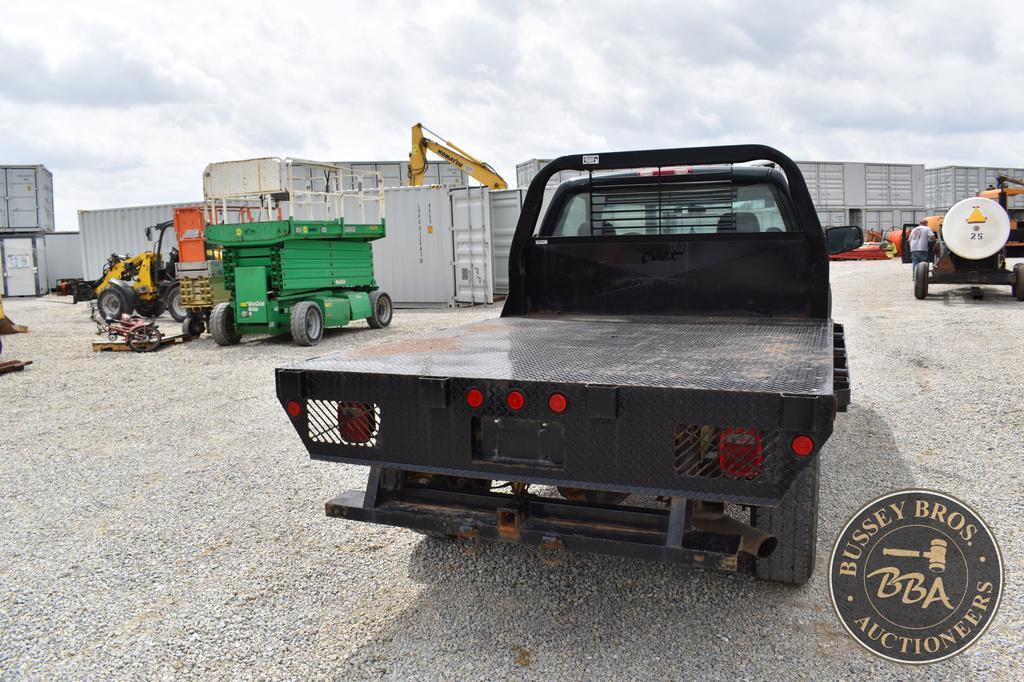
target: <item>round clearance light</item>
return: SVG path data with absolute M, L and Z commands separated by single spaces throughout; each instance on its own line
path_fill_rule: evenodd
M 811 454 L 816 446 L 813 439 L 806 435 L 797 435 L 791 442 L 791 449 L 794 454 L 801 457 L 805 457 Z
M 472 388 L 467 391 L 465 400 L 468 406 L 472 408 L 479 408 L 484 403 L 484 394 L 478 389 Z
M 515 411 L 521 410 L 525 404 L 525 397 L 523 393 L 517 390 L 511 390 L 506 397 L 506 402 L 509 408 Z
M 286 408 L 287 413 L 292 417 L 297 417 L 301 414 L 302 410 L 301 404 L 298 401 L 292 400 L 287 403 Z
M 562 394 L 557 392 L 550 395 L 548 401 L 548 408 L 554 413 L 559 414 L 564 413 L 567 408 L 567 398 Z

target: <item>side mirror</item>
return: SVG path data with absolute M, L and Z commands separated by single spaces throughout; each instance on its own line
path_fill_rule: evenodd
M 145 233 L 147 240 L 151 241 L 153 240 L 152 233 L 152 226 L 150 226 L 145 228 Z
M 832 255 L 849 251 L 858 248 L 864 244 L 863 233 L 860 227 L 854 226 L 843 226 L 828 228 L 825 233 L 828 253 Z

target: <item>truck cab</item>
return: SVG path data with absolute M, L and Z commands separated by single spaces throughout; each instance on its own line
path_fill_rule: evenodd
M 469 552 L 491 540 L 537 545 L 543 558 L 556 558 L 564 550 L 589 551 L 732 570 L 750 569 L 761 578 L 799 585 L 809 579 L 814 566 L 820 452 L 850 397 L 843 328 L 831 320 L 827 254 L 859 247 L 863 237 L 855 226 L 822 230 L 799 169 L 787 156 L 769 147 L 750 145 L 574 155 L 558 158 L 540 171 L 528 190 L 510 253 L 510 291 L 500 317 L 417 337 L 309 360 L 277 370 L 277 395 L 312 458 L 370 466 L 366 490 L 346 492 L 326 503 L 328 516 L 397 526 L 456 540 Z M 547 179 L 564 170 L 582 171 L 583 177 L 561 184 L 543 210 Z

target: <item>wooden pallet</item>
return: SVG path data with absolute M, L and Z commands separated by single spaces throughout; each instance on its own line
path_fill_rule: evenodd
M 0 374 L 4 374 L 17 371 L 22 371 L 27 366 L 32 364 L 31 360 L 26 361 L 10 360 L 5 361 L 0 361 Z
M 132 351 L 125 341 L 114 341 L 105 340 L 92 342 L 92 349 L 94 352 L 105 351 Z M 177 345 L 193 340 L 197 337 L 181 333 L 163 337 L 160 346 Z

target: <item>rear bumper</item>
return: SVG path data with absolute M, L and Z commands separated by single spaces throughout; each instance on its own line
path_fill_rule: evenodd
M 1008 270 L 992 270 L 941 272 L 932 267 L 930 274 L 930 283 L 937 284 L 967 284 L 990 285 L 1012 285 L 1014 273 Z
M 467 553 L 475 553 L 483 541 L 520 543 L 540 547 L 544 560 L 556 560 L 564 550 L 614 555 L 670 563 L 701 565 L 722 570 L 736 571 L 744 555 L 767 556 L 774 550 L 776 539 L 731 518 L 704 511 L 680 498 L 674 498 L 668 509 L 594 505 L 529 495 L 517 496 L 481 491 L 460 491 L 429 488 L 403 488 L 394 472 L 376 467 L 371 470 L 367 490 L 346 492 L 326 502 L 326 514 L 330 517 L 402 527 L 455 538 Z

